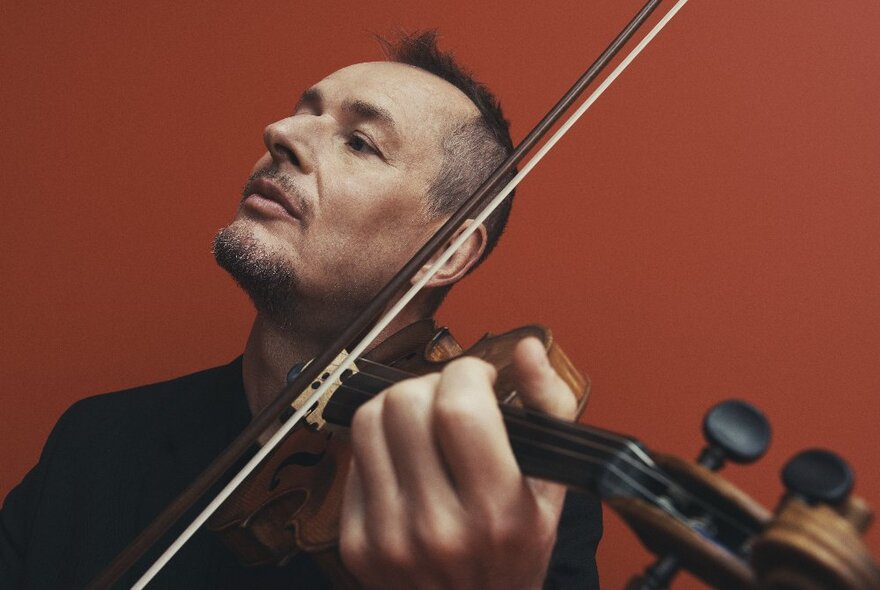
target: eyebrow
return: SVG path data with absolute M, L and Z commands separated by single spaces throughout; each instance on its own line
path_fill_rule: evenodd
M 299 110 L 300 107 L 307 106 L 319 111 L 322 109 L 323 101 L 323 97 L 320 91 L 315 88 L 309 88 L 303 92 L 295 106 L 295 110 Z
M 350 114 L 361 120 L 368 121 L 374 121 L 388 128 L 388 130 L 396 134 L 397 130 L 396 122 L 389 111 L 379 106 L 360 99 L 355 99 L 343 102 L 342 107 L 343 112 Z M 314 87 L 308 89 L 303 92 L 296 106 L 297 111 L 301 106 L 306 106 L 318 111 L 323 110 L 324 97 L 320 90 Z
M 354 100 L 344 102 L 342 106 L 343 110 L 352 113 L 362 120 L 373 121 L 377 122 L 386 126 L 393 130 L 397 129 L 394 119 L 386 109 L 359 99 Z

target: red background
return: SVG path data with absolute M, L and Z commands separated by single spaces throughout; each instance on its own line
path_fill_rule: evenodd
M 653 448 L 693 457 L 701 446 L 700 417 L 712 402 L 730 396 L 744 397 L 763 407 L 775 428 L 769 454 L 753 467 L 730 467 L 725 474 L 769 506 L 779 495 L 778 469 L 804 446 L 826 446 L 849 458 L 857 473 L 857 492 L 880 505 L 880 473 L 876 468 L 880 325 L 880 199 L 877 32 L 880 28 L 880 6 L 873 0 L 834 2 L 781 0 L 774 2 L 692 1 L 524 184 L 503 244 L 487 265 L 451 295 L 440 316 L 464 341 L 529 322 L 546 322 L 573 359 L 594 377 L 594 392 L 586 421 L 636 435 Z M 289 111 L 300 90 L 343 65 L 380 57 L 370 34 L 438 26 L 444 42 L 502 97 L 518 140 L 639 8 L 640 1 L 456 2 L 263 3 L 4 3 L 0 20 L 2 123 L 2 385 L 0 496 L 6 493 L 35 461 L 51 426 L 69 403 L 88 395 L 163 379 L 227 361 L 240 353 L 252 314 L 247 301 L 210 259 L 209 239 L 231 216 L 250 165 L 262 153 L 261 128 Z M 600 562 L 604 586 L 614 589 L 649 560 L 614 516 L 608 515 Z M 877 530 L 867 536 L 875 554 L 880 553 Z

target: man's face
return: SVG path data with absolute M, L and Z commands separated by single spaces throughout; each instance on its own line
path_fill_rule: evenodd
M 234 222 L 219 233 L 214 245 L 218 260 L 251 294 L 259 308 L 264 297 L 282 298 L 287 301 L 262 302 L 274 313 L 285 313 L 304 304 L 308 310 L 334 305 L 342 313 L 362 306 L 409 258 L 442 222 L 429 214 L 426 193 L 439 172 L 443 156 L 442 142 L 454 127 L 477 115 L 476 106 L 454 86 L 423 70 L 389 61 L 354 65 L 335 72 L 305 92 L 292 115 L 268 126 L 263 135 L 268 152 L 257 161 Z M 257 282 L 255 293 L 248 283 Z

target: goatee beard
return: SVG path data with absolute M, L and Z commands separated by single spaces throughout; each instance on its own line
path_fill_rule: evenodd
M 276 257 L 257 241 L 248 229 L 235 223 L 220 230 L 214 238 L 212 250 L 217 263 L 231 275 L 252 301 L 257 311 L 265 315 L 280 327 L 291 328 L 296 307 L 296 277 L 289 265 Z

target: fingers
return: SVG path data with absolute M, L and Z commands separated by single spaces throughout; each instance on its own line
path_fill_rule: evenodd
M 447 365 L 441 373 L 400 382 L 370 401 L 356 413 L 352 426 L 352 462 L 343 503 L 340 547 L 344 563 L 364 586 L 389 588 L 446 587 L 500 588 L 540 586 L 552 549 L 564 488 L 523 478 L 512 451 L 494 392 L 495 368 L 475 358 L 461 358 Z M 574 395 L 551 367 L 540 343 L 534 340 L 518 345 L 513 361 L 518 393 L 527 406 L 563 417 L 574 416 Z
M 439 375 L 434 374 L 396 384 L 357 411 L 352 426 L 352 465 L 347 482 L 341 517 L 341 555 L 346 566 L 366 587 L 409 588 L 418 586 L 409 572 L 417 571 L 442 580 L 446 574 L 435 564 L 444 560 L 452 562 L 450 551 L 462 551 L 465 547 L 457 542 L 462 524 L 461 509 L 430 427 L 432 403 Z M 394 572 L 393 579 L 388 578 L 389 572 Z
M 434 392 L 440 379 L 439 374 L 430 374 L 393 387 L 384 393 L 381 428 L 389 451 L 389 457 L 397 476 L 399 488 L 411 506 L 426 506 L 439 505 L 446 510 L 451 509 L 456 497 L 448 492 L 448 472 L 437 451 L 437 444 L 431 429 L 431 415 Z
M 360 501 L 368 514 L 377 513 L 389 513 L 398 505 L 392 500 L 400 493 L 399 488 L 398 477 L 390 457 L 391 453 L 382 430 L 383 398 L 379 398 L 360 408 L 354 417 L 351 431 L 353 454 L 353 472 L 357 471 L 357 479 L 360 484 Z
M 542 343 L 535 338 L 526 338 L 519 342 L 514 352 L 513 365 L 517 381 L 517 390 L 519 397 L 526 407 L 565 419 L 572 419 L 576 416 L 577 402 L 573 392 L 552 367 Z
M 509 495 L 519 493 L 521 474 L 510 447 L 496 398 L 492 389 L 496 375 L 495 369 L 490 365 L 477 359 L 465 357 L 450 363 L 441 374 L 435 397 L 433 427 L 436 440 L 450 470 L 450 475 L 457 490 L 465 504 L 482 501 L 491 495 L 490 490 L 502 490 Z M 496 496 L 490 499 L 497 506 L 504 505 L 504 498 Z
M 574 419 L 577 413 L 577 402 L 574 394 L 553 368 L 549 361 L 543 344 L 537 338 L 527 338 L 519 342 L 514 351 L 513 366 L 516 377 L 518 397 L 526 407 L 565 419 Z M 566 489 L 561 485 L 530 478 L 529 483 L 534 491 L 539 502 L 548 510 L 560 510 Z

